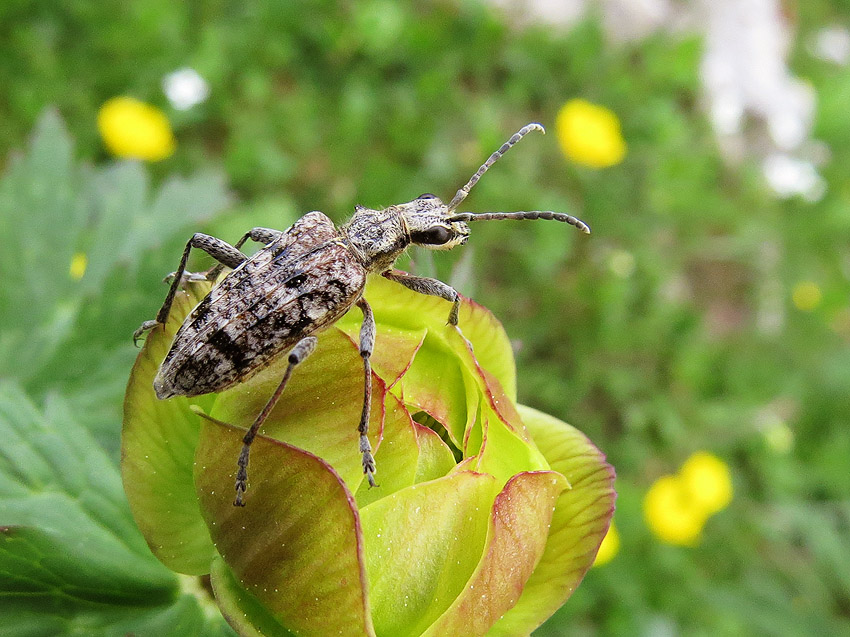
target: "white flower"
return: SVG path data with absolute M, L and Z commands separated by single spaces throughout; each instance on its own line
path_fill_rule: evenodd
M 777 153 L 768 156 L 764 161 L 762 168 L 765 177 L 769 185 L 780 197 L 787 198 L 792 196 L 799 195 L 810 202 L 816 202 L 822 198 L 826 190 L 826 182 L 811 162 L 801 160 L 786 154 Z
M 701 67 L 702 80 L 708 99 L 712 122 L 720 136 L 737 136 L 743 133 L 746 114 L 754 116 L 766 124 L 773 147 L 786 151 L 796 149 L 808 139 L 815 111 L 815 93 L 811 86 L 794 76 L 789 69 L 786 61 L 793 34 L 778 0 L 713 0 L 704 2 L 707 10 L 705 52 Z
M 840 26 L 829 26 L 823 28 L 818 31 L 810 47 L 811 52 L 820 59 L 840 65 L 846 65 L 850 59 L 850 32 L 847 28 Z
M 193 68 L 184 67 L 165 76 L 163 80 L 163 91 L 174 108 L 178 110 L 187 110 L 204 101 L 208 98 L 210 91 L 209 85 Z

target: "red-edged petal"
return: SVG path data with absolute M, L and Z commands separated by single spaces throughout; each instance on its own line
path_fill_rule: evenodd
M 252 446 L 246 507 L 233 507 L 235 461 L 241 448 L 243 431 L 220 423 L 204 421 L 196 457 L 195 483 L 202 510 L 217 549 L 241 586 L 260 602 L 274 619 L 289 630 L 300 635 L 373 635 L 367 594 L 359 516 L 353 497 L 340 477 L 328 463 L 308 452 L 268 438 L 258 437 Z

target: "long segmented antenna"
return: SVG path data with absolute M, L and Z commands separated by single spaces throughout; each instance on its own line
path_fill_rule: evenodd
M 520 211 L 517 212 L 458 213 L 447 218 L 446 221 L 451 222 L 467 222 L 481 220 L 501 220 L 505 219 L 526 220 L 534 220 L 539 219 L 560 221 L 576 227 L 583 232 L 589 234 L 590 230 L 589 226 L 579 219 L 569 214 L 549 211 Z
M 521 140 L 525 135 L 534 130 L 538 130 L 545 134 L 545 129 L 540 123 L 529 123 L 516 133 L 486 160 L 486 161 L 462 188 L 460 188 L 448 206 L 449 212 L 454 211 L 467 196 L 472 188 L 486 171 L 513 146 Z

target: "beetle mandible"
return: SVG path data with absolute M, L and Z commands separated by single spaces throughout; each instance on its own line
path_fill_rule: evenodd
M 452 303 L 447 323 L 457 326 L 460 297 L 452 287 L 436 279 L 414 276 L 392 268 L 395 261 L 412 243 L 441 251 L 465 244 L 469 234 L 468 221 L 516 219 L 547 219 L 565 222 L 589 234 L 589 226 L 569 214 L 546 211 L 499 212 L 479 213 L 455 212 L 482 175 L 515 144 L 531 131 L 545 132 L 541 124 L 531 123 L 522 128 L 487 159 L 447 205 L 433 194 L 424 194 L 411 201 L 376 210 L 357 205 L 352 219 L 338 228 L 320 211 L 309 212 L 284 231 L 258 227 L 247 232 L 234 246 L 202 232 L 194 234 L 187 243 L 165 299 L 155 319 L 143 323 L 134 334 L 134 342 L 149 329 L 166 322 L 177 289 L 185 278 L 216 281 L 224 267 L 233 268 L 185 318 L 154 380 L 156 397 L 192 396 L 221 391 L 247 379 L 288 349 L 288 364 L 281 381 L 245 435 L 237 466 L 235 506 L 244 506 L 250 447 L 257 433 L 282 394 L 293 371 L 316 347 L 315 333 L 332 324 L 356 304 L 364 315 L 358 342 L 365 375 L 363 408 L 358 428 L 363 470 L 370 486 L 375 486 L 376 465 L 367 436 L 371 401 L 371 364 L 376 329 L 372 310 L 363 295 L 367 273 L 377 273 L 416 292 L 442 298 Z M 185 269 L 191 248 L 202 249 L 220 263 L 203 275 L 187 274 Z M 266 245 L 249 258 L 239 249 L 249 239 Z

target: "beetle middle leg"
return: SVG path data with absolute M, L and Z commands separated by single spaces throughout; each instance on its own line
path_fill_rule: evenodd
M 359 449 L 362 455 L 362 467 L 371 488 L 376 486 L 374 475 L 376 471 L 376 464 L 372 452 L 371 446 L 367 436 L 371 406 L 372 383 L 370 358 L 374 349 L 376 328 L 374 316 L 370 306 L 362 296 L 356 303 L 363 313 L 363 321 L 360 332 L 359 345 L 360 354 L 363 361 L 365 378 L 364 383 L 364 395 L 363 406 L 358 431 L 360 435 Z
M 243 495 L 247 488 L 247 469 L 249 461 L 250 447 L 260 428 L 280 398 L 290 378 L 295 367 L 302 362 L 314 351 L 317 341 L 315 337 L 310 336 L 302 339 L 293 347 L 288 356 L 288 364 L 282 380 L 243 438 L 243 446 L 239 456 L 237 473 L 235 485 L 236 495 L 234 506 L 244 506 Z
M 432 278 L 415 276 L 398 270 L 389 270 L 382 273 L 385 278 L 397 282 L 414 291 L 423 294 L 439 297 L 451 302 L 452 304 L 448 319 L 448 324 L 455 326 L 458 324 L 458 317 L 460 301 L 460 297 L 455 289 L 447 284 Z

